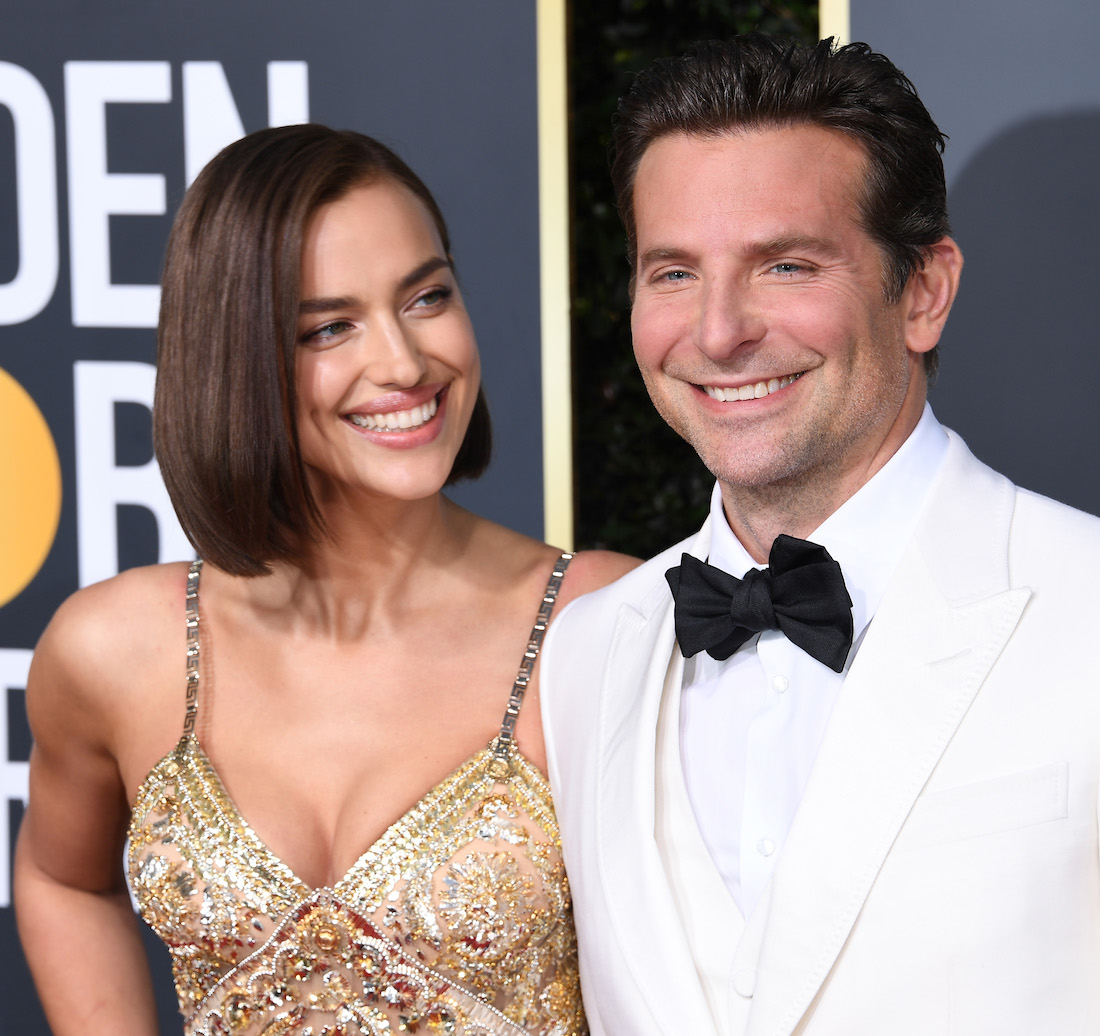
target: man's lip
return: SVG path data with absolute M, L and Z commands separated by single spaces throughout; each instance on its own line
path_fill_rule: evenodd
M 436 383 L 384 395 L 371 400 L 346 412 L 346 418 L 354 414 L 363 415 L 376 415 L 407 410 L 429 403 L 433 399 L 441 396 L 448 386 L 444 383 Z
M 806 371 L 800 371 L 793 373 L 729 386 L 703 385 L 698 386 L 707 396 L 720 402 L 746 401 L 756 398 L 762 398 L 788 387 L 801 377 Z

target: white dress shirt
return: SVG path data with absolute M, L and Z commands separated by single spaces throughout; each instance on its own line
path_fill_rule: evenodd
M 890 460 L 865 485 L 806 538 L 825 547 L 841 567 L 853 605 L 854 641 L 844 672 L 837 674 L 793 645 L 779 631 L 763 631 L 722 663 L 703 652 L 686 661 L 680 705 L 680 751 L 687 792 L 702 838 L 734 900 L 746 918 L 751 915 L 769 881 L 807 783 L 843 680 L 916 524 L 947 448 L 947 435 L 926 406 L 918 425 Z M 712 540 L 709 563 L 737 577 L 759 567 L 732 532 L 724 516 L 720 488 L 716 484 L 711 501 Z

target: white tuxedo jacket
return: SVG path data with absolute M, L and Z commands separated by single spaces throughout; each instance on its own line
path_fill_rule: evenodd
M 955 435 L 922 519 L 850 669 L 769 889 L 738 943 L 729 984 L 731 1035 L 758 1036 L 1095 1036 L 1100 1032 L 1100 520 L 1019 489 L 978 461 Z M 679 688 L 683 661 L 675 643 L 672 600 L 663 574 L 686 551 L 705 558 L 710 532 L 702 532 L 561 613 L 547 636 L 541 680 L 549 765 L 575 906 L 585 1001 L 594 1036 L 677 1036 L 717 1032 L 654 836 L 655 730 L 664 688 Z

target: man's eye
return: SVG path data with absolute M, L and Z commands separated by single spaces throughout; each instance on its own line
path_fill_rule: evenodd
M 799 272 L 804 268 L 797 263 L 789 262 L 776 263 L 772 268 L 775 271 L 782 274 L 789 274 Z

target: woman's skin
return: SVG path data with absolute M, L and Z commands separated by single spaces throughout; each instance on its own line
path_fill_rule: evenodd
M 207 565 L 201 580 L 202 666 L 197 734 L 240 812 L 268 847 L 309 886 L 333 885 L 388 826 L 495 735 L 557 550 L 469 513 L 440 495 L 477 399 L 479 363 L 474 336 L 449 262 L 428 212 L 408 189 L 383 179 L 354 189 L 313 216 L 304 242 L 296 383 L 301 450 L 326 531 L 294 564 L 279 563 L 261 578 L 234 577 Z M 31 805 L 21 829 L 16 859 L 16 906 L 25 950 L 55 1034 L 157 1034 L 151 987 L 120 860 L 132 802 L 147 773 L 179 741 L 184 717 L 184 593 L 187 565 L 180 563 L 132 570 L 78 592 L 63 605 L 39 641 L 26 691 L 35 743 L 31 761 Z M 587 552 L 572 561 L 557 607 L 627 572 L 637 561 L 607 552 Z M 517 725 L 517 749 L 544 771 L 537 669 Z M 405 430 L 369 428 L 416 409 Z

